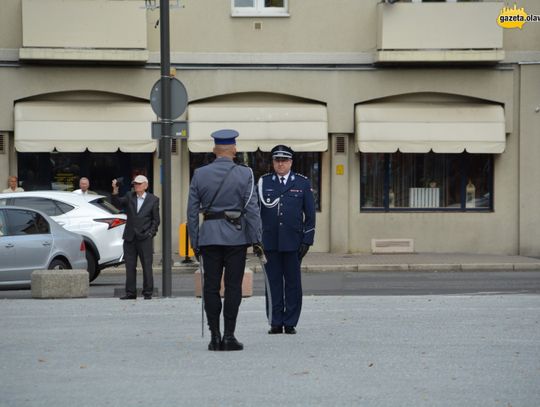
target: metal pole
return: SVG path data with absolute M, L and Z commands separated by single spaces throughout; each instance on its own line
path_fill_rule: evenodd
M 163 258 L 162 267 L 162 293 L 164 297 L 171 297 L 172 278 L 171 267 L 172 252 L 171 247 L 171 159 L 171 101 L 170 70 L 169 17 L 169 0 L 160 0 L 160 35 L 161 45 L 160 52 L 161 56 L 162 114 L 161 120 L 162 124 L 162 136 L 160 142 L 160 146 L 162 162 L 162 218 L 163 222 L 162 237 L 162 254 Z

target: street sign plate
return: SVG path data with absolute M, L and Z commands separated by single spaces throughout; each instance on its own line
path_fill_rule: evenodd
M 170 119 L 176 119 L 184 112 L 187 106 L 188 98 L 187 92 L 182 82 L 175 78 L 170 78 L 171 92 L 171 115 Z M 161 105 L 162 91 L 162 78 L 153 85 L 150 96 L 151 107 L 158 117 L 162 117 L 162 109 Z
M 171 123 L 172 131 L 171 138 L 188 138 L 188 121 L 175 121 Z M 152 122 L 152 139 L 161 139 L 163 136 L 162 128 L 163 122 Z

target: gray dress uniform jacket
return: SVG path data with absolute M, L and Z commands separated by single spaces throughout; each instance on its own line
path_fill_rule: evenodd
M 196 169 L 191 181 L 187 209 L 188 227 L 192 247 L 197 250 L 200 246 L 217 245 L 230 246 L 249 245 L 262 241 L 262 230 L 259 205 L 252 170 L 248 167 L 237 165 L 230 159 L 219 156 L 213 163 Z M 212 212 L 220 212 L 228 210 L 241 210 L 245 213 L 241 218 L 241 231 L 225 219 L 205 220 L 199 228 L 199 213 L 204 210 Z M 228 171 L 234 165 L 214 201 L 211 208 L 207 208 L 215 193 Z

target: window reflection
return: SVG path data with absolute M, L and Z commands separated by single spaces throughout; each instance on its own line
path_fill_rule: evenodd
M 389 210 L 396 209 L 413 209 L 424 208 L 439 209 L 450 208 L 463 210 L 472 209 L 492 209 L 492 156 L 485 154 L 437 154 L 432 152 L 425 154 L 411 154 L 398 152 L 391 154 L 375 153 L 361 154 L 361 209 L 377 208 Z
M 114 177 L 123 181 L 120 187 L 120 194 L 122 195 L 131 189 L 131 179 L 140 174 L 147 176 L 150 181 L 150 192 L 153 188 L 152 153 L 123 153 L 119 151 L 114 153 L 92 153 L 87 151 L 83 153 L 17 153 L 19 178 L 25 191 L 42 190 L 53 190 L 72 191 L 79 188 L 79 179 L 84 176 L 90 178 L 90 190 L 100 194 L 108 196 L 111 191 L 111 182 Z

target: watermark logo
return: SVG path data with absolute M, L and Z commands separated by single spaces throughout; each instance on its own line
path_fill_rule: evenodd
M 540 22 L 540 15 L 529 14 L 525 11 L 523 7 L 519 8 L 514 4 L 513 8 L 507 7 L 503 7 L 500 12 L 497 21 L 498 25 L 502 27 L 507 29 L 516 28 L 522 29 L 523 25 L 528 22 Z

